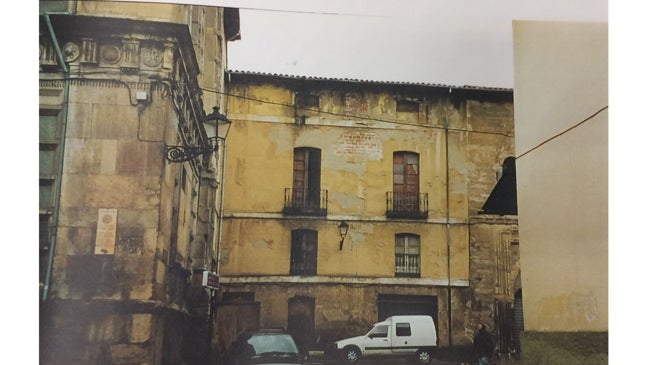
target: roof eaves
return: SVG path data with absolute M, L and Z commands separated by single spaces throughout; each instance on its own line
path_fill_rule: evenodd
M 337 78 L 313 76 L 294 75 L 274 73 L 270 73 L 255 71 L 229 70 L 226 73 L 233 74 L 268 77 L 275 77 L 298 80 L 330 81 L 339 82 L 348 82 L 370 84 L 384 85 L 415 86 L 443 88 L 462 90 L 488 91 L 499 92 L 513 92 L 513 89 L 508 88 L 473 86 L 469 85 L 459 86 L 442 84 L 438 84 L 419 82 L 408 82 L 388 81 L 370 80 L 347 78 Z

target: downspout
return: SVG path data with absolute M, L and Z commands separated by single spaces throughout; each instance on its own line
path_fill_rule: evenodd
M 220 199 L 219 214 L 218 227 L 217 250 L 217 261 L 216 274 L 219 275 L 220 271 L 221 259 L 222 237 L 222 232 L 224 209 L 224 199 L 225 195 L 224 193 L 226 173 L 225 165 L 226 159 L 226 143 L 225 138 L 221 147 L 223 156 L 221 166 L 221 180 L 219 185 L 220 189 Z
M 64 78 L 64 86 L 62 106 L 62 126 L 59 147 L 59 161 L 56 180 L 56 187 L 54 207 L 54 212 L 49 227 L 54 227 L 54 232 L 49 232 L 50 236 L 49 243 L 46 273 L 42 296 L 43 301 L 47 300 L 53 268 L 53 262 L 56 243 L 62 185 L 63 167 L 63 161 L 64 155 L 68 113 L 69 86 L 70 82 L 69 77 L 69 70 L 66 64 L 56 37 L 49 17 L 50 13 L 44 13 L 43 15 L 54 46 L 59 63 L 63 70 Z
M 222 162 L 220 167 L 221 173 L 221 180 L 219 184 L 220 192 L 219 214 L 217 226 L 218 227 L 217 244 L 217 253 L 216 268 L 210 267 L 210 271 L 215 271 L 218 278 L 221 259 L 221 252 L 222 230 L 223 221 L 224 201 L 225 164 L 226 158 L 226 151 L 225 138 L 221 147 Z M 211 358 L 212 346 L 212 335 L 214 328 L 214 320 L 216 317 L 216 300 L 217 302 L 216 290 L 210 288 L 209 292 L 208 333 L 208 358 Z
M 445 141 L 446 187 L 446 236 L 447 258 L 447 275 L 448 279 L 447 288 L 447 294 L 448 334 L 448 346 L 452 347 L 452 304 L 451 281 L 451 243 L 450 220 L 450 200 L 449 196 L 450 192 L 449 165 L 449 129 L 447 115 L 445 115 Z

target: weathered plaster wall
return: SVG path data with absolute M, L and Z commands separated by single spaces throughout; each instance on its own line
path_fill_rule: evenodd
M 365 334 L 378 319 L 377 301 L 380 294 L 404 295 L 423 295 L 437 297 L 438 306 L 441 313 L 446 313 L 446 290 L 433 287 L 393 286 L 345 285 L 317 284 L 307 285 L 303 283 L 290 285 L 278 283 L 267 283 L 262 285 L 246 284 L 233 284 L 227 287 L 226 291 L 249 292 L 254 293 L 255 301 L 260 303 L 261 320 L 260 326 L 264 328 L 286 327 L 288 316 L 287 306 L 290 299 L 296 296 L 307 296 L 315 299 L 314 336 L 318 341 L 317 345 L 323 346 L 331 341 L 353 336 Z M 439 335 L 443 343 L 447 335 L 447 328 L 444 317 L 437 318 Z M 455 309 L 454 315 L 462 315 L 462 311 Z
M 319 110 L 294 109 L 294 87 L 272 78 L 253 78 L 230 84 L 229 116 L 234 122 L 229 132 L 224 230 L 220 271 L 224 291 L 252 291 L 261 306 L 261 326 L 287 326 L 287 300 L 294 295 L 313 296 L 316 301 L 316 330 L 324 337 L 339 338 L 360 334 L 377 319 L 377 293 L 385 291 L 411 295 L 435 295 L 438 299 L 438 320 L 441 344 L 448 344 L 450 326 L 453 345 L 468 345 L 467 328 L 473 329 L 476 319 L 490 320 L 495 289 L 485 280 L 484 305 L 473 305 L 474 294 L 466 288 L 472 277 L 470 218 L 478 212 L 498 180 L 503 159 L 514 154 L 512 102 L 452 100 L 448 95 L 420 98 L 418 112 L 396 112 L 397 102 L 408 97 L 371 86 L 348 85 L 311 90 L 318 94 Z M 293 217 L 283 215 L 284 189 L 292 187 L 294 147 L 312 147 L 321 149 L 321 188 L 328 191 L 327 217 Z M 386 219 L 386 192 L 393 190 L 393 153 L 397 151 L 413 151 L 419 153 L 419 191 L 428 193 L 428 218 L 421 220 Z M 318 231 L 317 276 L 289 276 L 292 229 L 312 229 Z M 421 239 L 421 278 L 395 278 L 395 233 L 417 233 Z M 339 250 L 338 222 L 345 219 L 350 226 L 343 248 Z M 448 298 L 451 294 L 452 324 L 448 323 Z M 494 270 L 494 264 L 485 262 L 483 270 Z M 494 242 L 488 242 L 485 247 L 494 249 Z M 346 298 L 333 304 L 331 298 Z M 451 293 L 446 285 L 451 281 Z
M 420 235 L 421 241 L 422 278 L 435 279 L 445 283 L 447 275 L 446 229 L 444 225 L 427 225 L 403 222 L 390 224 L 369 222 L 351 222 L 350 233 L 344 243 L 343 250 L 338 249 L 340 238 L 336 222 L 316 220 L 309 221 L 291 220 L 259 219 L 229 219 L 224 232 L 221 273 L 225 275 L 289 275 L 291 238 L 291 229 L 312 229 L 318 231 L 318 276 L 380 277 L 393 277 L 395 272 L 394 265 L 395 246 L 394 237 L 396 233 L 409 232 Z M 452 280 L 468 280 L 468 263 L 467 230 L 463 227 L 453 227 L 451 234 L 452 238 Z

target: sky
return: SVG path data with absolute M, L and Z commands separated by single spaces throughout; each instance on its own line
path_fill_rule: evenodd
M 459 86 L 513 87 L 512 20 L 608 21 L 608 5 L 606 0 L 401 0 L 329 0 L 325 1 L 269 0 L 181 0 L 176 2 L 202 3 L 240 8 L 241 40 L 230 42 L 228 52 L 228 68 L 232 70 L 261 72 L 294 75 L 384 81 L 426 83 Z

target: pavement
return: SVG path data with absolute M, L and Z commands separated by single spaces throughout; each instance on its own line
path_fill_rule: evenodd
M 412 365 L 416 362 L 403 358 L 362 358 L 357 365 Z M 466 360 L 460 360 L 458 355 L 454 356 L 450 355 L 441 354 L 441 356 L 433 359 L 429 365 L 463 365 L 467 364 L 472 365 L 476 365 L 477 361 L 467 363 Z M 325 361 L 322 351 L 310 351 L 309 356 L 309 361 L 304 365 L 345 365 L 330 361 Z M 495 358 L 490 361 L 489 365 L 520 365 L 521 362 L 511 359 L 506 358 L 500 359 Z

